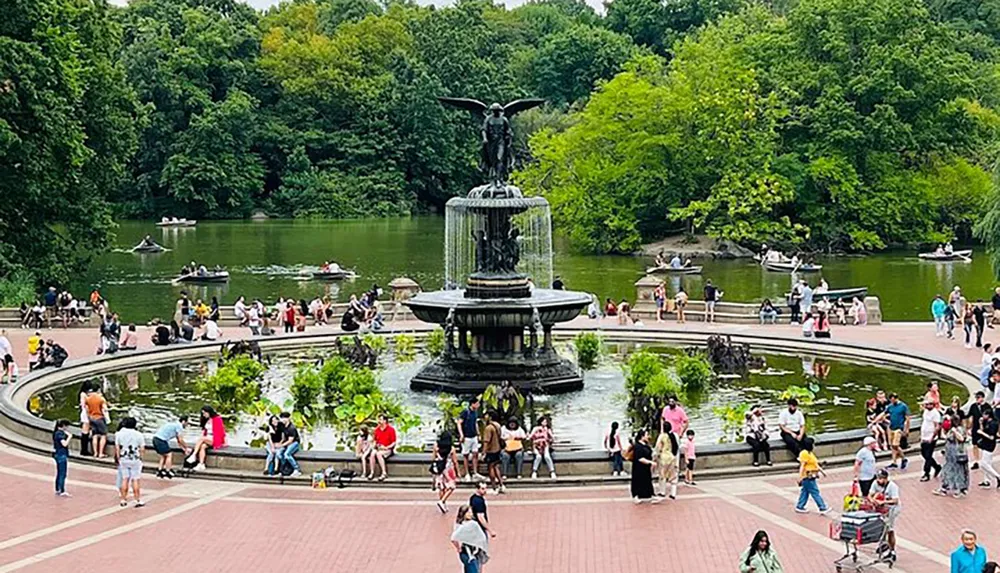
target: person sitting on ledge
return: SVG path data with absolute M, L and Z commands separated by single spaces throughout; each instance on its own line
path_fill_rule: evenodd
M 803 446 L 806 435 L 805 420 L 803 414 L 798 408 L 798 401 L 794 398 L 790 398 L 787 402 L 787 409 L 782 411 L 779 416 L 779 425 L 781 438 L 788 448 L 794 457 L 797 457 Z
M 292 472 L 289 477 L 299 477 L 301 474 L 298 462 L 295 460 L 294 455 L 299 451 L 301 439 L 299 432 L 292 421 L 290 412 L 282 412 L 279 416 L 284 437 L 282 442 L 279 445 L 278 455 L 279 461 L 279 471 L 282 464 L 287 464 L 292 467 Z
M 373 434 L 375 446 L 372 450 L 370 463 L 371 473 L 367 478 L 371 480 L 374 475 L 374 470 L 376 463 L 381 471 L 378 481 L 384 481 L 387 477 L 386 465 L 385 460 L 393 455 L 397 441 L 396 430 L 390 425 L 386 416 L 383 414 L 378 417 L 378 425 Z
M 126 332 L 122 337 L 119 343 L 119 350 L 137 350 L 138 341 L 135 324 L 130 324 Z
M 610 297 L 606 298 L 605 311 L 605 315 L 611 317 L 617 316 L 618 312 L 618 308 Z
M 161 323 L 157 323 L 153 333 L 151 336 L 151 340 L 154 346 L 167 346 L 172 342 L 171 329 L 167 326 Z
M 767 431 L 766 422 L 760 405 L 754 405 L 749 412 L 745 415 L 744 434 L 746 443 L 752 448 L 753 458 L 752 466 L 759 467 L 760 463 L 759 458 L 762 453 L 766 464 L 771 467 L 770 446 L 768 440 L 769 436 Z
M 777 310 L 773 305 L 769 298 L 763 301 L 759 309 L 760 322 L 762 325 L 769 323 L 774 325 L 778 314 Z
M 204 405 L 200 413 L 200 423 L 202 430 L 202 435 L 196 443 L 189 460 L 197 459 L 198 463 L 194 471 L 202 471 L 206 470 L 205 461 L 209 449 L 217 450 L 226 446 L 226 433 L 223 418 L 209 405 Z

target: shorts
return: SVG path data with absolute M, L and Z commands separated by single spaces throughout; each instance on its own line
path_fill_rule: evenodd
M 152 442 L 153 447 L 157 454 L 162 455 L 170 455 L 171 449 L 169 443 L 157 437 L 153 437 Z
M 715 311 L 716 301 L 706 301 L 706 309 L 708 310 Z
M 901 508 L 897 506 L 892 506 L 887 513 L 885 517 L 886 530 L 891 532 L 895 530 L 895 522 L 901 510 Z
M 89 420 L 91 428 L 91 435 L 107 435 L 108 432 L 106 420 L 102 417 L 98 418 L 92 418 Z
M 656 306 L 657 308 L 662 310 L 664 308 L 665 300 L 660 298 L 655 299 Z
M 121 460 L 119 463 L 119 472 L 123 479 L 136 480 L 141 479 L 142 469 L 142 460 Z
M 501 460 L 501 455 L 499 451 L 495 452 L 486 453 L 484 459 L 487 464 L 491 466 L 494 465 L 499 464 Z
M 889 440 L 890 446 L 897 447 L 901 446 L 903 431 L 901 430 L 890 430 L 889 435 Z
M 689 458 L 691 459 L 685 458 L 686 464 L 686 469 L 692 472 L 695 468 L 696 458 Z
M 462 455 L 465 456 L 478 453 L 480 448 L 479 442 L 477 437 L 473 437 L 469 438 L 465 438 L 463 441 L 461 451 Z
M 88 415 L 85 409 L 81 409 L 80 418 L 80 423 L 83 424 L 89 424 L 90 420 Z

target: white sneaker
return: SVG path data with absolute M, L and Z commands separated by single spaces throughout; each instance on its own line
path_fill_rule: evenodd
M 464 481 L 468 483 L 471 483 L 472 481 L 472 475 L 470 474 L 466 474 L 464 478 Z
M 505 485 L 501 485 L 498 490 L 500 494 L 504 494 L 506 493 L 506 489 Z
M 537 479 L 537 472 L 532 472 L 531 477 L 532 480 Z
M 194 471 L 206 471 L 206 466 L 202 463 L 200 463 L 194 467 Z
M 298 477 L 299 477 L 303 474 L 298 470 L 295 470 L 289 477 L 293 478 Z
M 795 507 L 794 510 L 798 513 L 806 514 L 808 511 L 807 509 Z
M 550 478 L 554 480 L 557 478 L 555 471 L 550 473 Z

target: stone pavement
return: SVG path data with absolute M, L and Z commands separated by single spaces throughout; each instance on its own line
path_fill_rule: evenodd
M 147 507 L 119 509 L 111 471 L 70 464 L 69 500 L 52 495 L 53 461 L 0 445 L 0 487 L 6 493 L 0 508 L 0 571 L 76 572 L 85 569 L 130 566 L 146 571 L 389 571 L 428 573 L 461 571 L 449 542 L 453 514 L 441 516 L 430 491 L 372 489 L 312 490 L 290 486 L 251 486 L 195 480 L 158 481 L 146 475 Z M 832 561 L 841 555 L 844 546 L 828 538 L 831 518 L 814 513 L 800 515 L 791 510 L 796 491 L 789 475 L 681 486 L 679 500 L 634 507 L 622 486 L 563 489 L 516 489 L 505 495 L 489 497 L 491 523 L 500 534 L 492 545 L 488 571 L 592 573 L 666 571 L 692 573 L 726 573 L 737 571 L 736 558 L 758 528 L 768 531 L 788 573 L 834 571 Z M 932 496 L 932 484 L 919 483 L 913 470 L 899 475 L 904 510 L 899 522 L 900 556 L 896 570 L 905 573 L 947 572 L 947 555 L 957 544 L 962 527 L 978 529 L 982 543 L 993 554 L 1000 553 L 1000 529 L 995 518 L 1000 509 L 1000 491 L 976 489 L 964 500 Z M 837 508 L 850 480 L 849 470 L 836 470 L 821 484 L 828 503 Z M 461 489 L 455 496 L 456 504 L 470 493 Z

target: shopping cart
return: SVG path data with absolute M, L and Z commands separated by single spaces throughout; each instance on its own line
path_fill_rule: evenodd
M 832 522 L 830 528 L 830 537 L 845 542 L 845 554 L 834 562 L 836 572 L 849 571 L 860 572 L 880 564 L 885 564 L 892 568 L 895 561 L 895 556 L 887 542 L 888 530 L 886 516 L 882 513 L 864 509 L 859 511 L 847 512 L 842 515 L 839 522 Z M 874 552 L 869 555 L 858 550 L 866 545 L 874 545 Z

